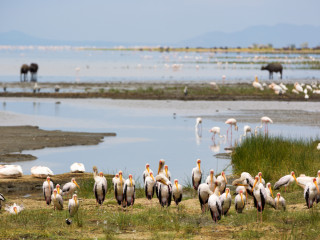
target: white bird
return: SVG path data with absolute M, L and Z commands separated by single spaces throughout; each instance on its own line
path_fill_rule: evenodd
M 171 204 L 172 192 L 172 186 L 171 182 L 167 179 L 165 179 L 165 178 L 161 180 L 166 180 L 166 183 L 158 182 L 158 189 L 157 187 L 158 195 L 159 202 L 162 207 L 167 206 L 168 208 Z M 158 181 L 158 179 L 156 180 Z
M 304 197 L 306 201 L 307 207 L 311 209 L 315 200 L 316 202 L 317 194 L 319 194 L 319 188 L 315 177 L 312 183 L 310 183 L 310 182 L 306 184 L 304 191 Z
M 204 212 L 205 212 L 207 206 L 208 200 L 211 194 L 215 194 L 214 193 L 216 187 L 216 183 L 215 181 L 213 190 L 212 192 L 208 184 L 204 183 L 200 184 L 198 188 L 198 198 L 200 203 L 200 207 L 203 213 Z
M 15 178 L 20 177 L 24 174 L 23 173 L 22 169 L 20 165 L 0 165 L 0 178 Z
M 274 197 L 272 191 L 271 184 L 269 181 L 266 185 L 265 190 L 266 188 L 267 196 L 271 196 Z
M 35 166 L 31 168 L 31 172 L 32 176 L 39 178 L 47 178 L 45 177 L 50 176 L 54 175 L 54 174 L 51 169 L 47 168 L 49 167 L 41 166 Z
M 264 188 L 266 185 L 265 186 L 265 181 L 262 177 L 262 173 L 260 171 L 257 176 L 258 176 L 259 180 L 259 182 L 263 184 Z
M 179 184 L 177 179 L 174 180 L 174 185 L 172 187 L 172 191 L 173 199 L 177 206 L 181 202 L 183 194 L 183 189 L 182 185 Z
M 240 189 L 239 194 L 236 195 L 235 200 L 235 209 L 237 212 L 238 213 L 242 213 L 243 209 L 245 208 L 246 202 L 246 196 L 243 195 L 243 191 L 241 190 Z
M 54 187 L 53 182 L 51 181 L 49 176 L 48 175 L 46 181 L 43 182 L 43 192 L 45 200 L 48 206 L 49 204 L 50 206 L 51 201 L 51 197 Z
M 228 188 L 227 187 L 225 193 L 219 196 L 220 203 L 221 201 L 222 213 L 224 215 L 226 215 L 229 210 L 231 206 L 232 199 L 231 198 L 230 189 Z
M 222 174 L 218 176 L 216 180 L 218 183 L 218 189 L 220 193 L 221 194 L 225 192 L 226 187 L 227 183 L 227 179 L 223 170 L 221 173 Z
M 257 209 L 257 221 L 258 219 L 258 212 L 260 212 L 261 214 L 261 221 L 262 223 L 262 212 L 264 209 L 267 198 L 267 194 L 265 189 L 263 185 L 259 181 L 259 177 L 255 177 L 255 181 L 253 187 L 254 207 L 255 206 Z
M 260 130 L 263 126 L 264 123 L 265 127 L 265 134 L 269 133 L 268 132 L 268 124 L 271 123 L 271 124 L 273 123 L 272 119 L 266 116 L 265 116 L 261 118 L 261 124 L 260 126 L 256 126 L 255 130 L 256 132 L 257 128 L 260 128 Z
M 226 120 L 225 124 L 229 124 L 230 126 L 227 130 L 227 138 L 228 136 L 228 132 L 230 128 L 231 130 L 231 139 L 232 137 L 232 126 L 234 126 L 235 130 L 238 131 L 237 120 L 233 118 L 230 118 Z
M 122 206 L 133 206 L 135 199 L 135 182 L 132 178 L 132 176 L 133 175 L 129 174 L 129 178 L 125 181 L 123 193 L 124 195 L 124 205 Z
M 296 90 L 299 92 L 303 92 L 303 89 L 301 85 L 297 82 L 294 84 L 295 91 Z
M 220 132 L 220 127 L 213 127 L 208 131 L 212 133 L 213 133 L 212 138 L 213 141 L 215 141 L 215 137 L 216 133 L 220 138 L 226 138 L 226 136 L 225 135 L 221 135 Z
M 312 92 L 315 94 L 320 94 L 320 90 L 313 90 Z
M 5 201 L 6 200 L 3 194 L 0 193 L 0 211 L 2 207 L 2 201 Z
M 75 215 L 77 213 L 79 206 L 79 202 L 77 198 L 77 195 L 75 194 L 74 193 L 71 199 L 69 199 L 68 208 L 69 214 L 71 217 Z
M 157 175 L 163 174 L 165 176 L 164 166 L 165 164 L 165 160 L 164 159 L 160 159 L 159 162 L 158 172 Z
M 187 96 L 188 94 L 188 88 L 189 87 L 185 86 L 184 91 L 184 95 Z
M 272 183 L 267 183 L 265 189 L 267 194 L 266 203 L 270 206 L 274 208 L 276 208 L 276 205 L 272 191 L 271 184 Z
M 306 89 L 310 91 L 312 91 L 313 90 L 311 86 L 310 85 L 306 85 Z
M 318 143 L 317 148 L 317 150 L 320 150 L 320 143 Z
M 296 89 L 292 89 L 292 92 L 296 94 L 300 94 L 299 93 Z
M 244 128 L 244 132 L 243 136 L 245 137 L 250 131 L 250 134 L 252 130 L 250 126 L 249 125 L 245 125 Z
M 295 179 L 297 179 L 297 183 L 300 187 L 305 188 L 305 187 L 308 182 L 312 183 L 314 178 L 314 177 L 307 176 L 304 174 L 300 174 L 300 176 Z
M 282 83 L 281 82 L 279 86 L 285 91 L 287 91 L 289 89 Z
M 114 187 L 116 182 L 119 178 L 119 174 L 117 173 L 116 172 L 115 177 L 112 178 L 113 187 Z
M 9 212 L 11 214 L 17 214 L 23 210 L 24 208 L 24 206 L 22 205 L 17 205 L 15 202 L 12 206 L 6 205 L 5 210 Z
M 76 189 L 76 187 L 80 188 L 80 187 L 75 180 L 75 178 L 72 178 L 71 181 L 65 184 L 64 185 L 62 189 L 62 195 L 69 195 L 71 196 L 73 194 Z
M 62 210 L 63 208 L 63 199 L 61 195 L 57 193 L 59 192 L 57 191 L 59 190 L 55 189 L 54 188 L 53 193 L 51 197 L 54 208 L 55 211 L 55 209 Z
M 246 190 L 246 196 L 248 200 L 247 194 L 251 195 L 252 197 L 252 188 L 254 184 L 254 180 L 252 176 L 248 173 L 246 172 L 242 172 L 240 178 L 233 181 L 232 184 L 232 185 L 237 186 L 244 186 Z
M 143 181 L 145 184 L 146 177 L 149 176 L 150 176 L 151 172 L 153 175 L 153 172 L 150 168 L 150 166 L 148 162 L 146 165 L 146 168 L 144 172 L 143 173 Z
M 214 175 L 214 170 L 212 169 L 211 168 L 210 173 L 206 180 L 206 184 L 208 184 L 211 191 L 214 191 L 215 186 L 216 178 Z
M 286 175 L 282 177 L 275 183 L 274 188 L 276 190 L 283 186 L 285 187 L 285 191 L 286 193 L 286 189 L 289 185 L 289 184 L 294 182 L 295 180 L 297 184 L 298 184 L 297 180 L 295 176 L 295 173 L 292 171 L 290 175 Z
M 120 205 L 124 205 L 124 195 L 123 193 L 125 181 L 123 178 L 123 176 L 122 171 L 119 171 L 119 178 L 115 180 L 114 188 L 115 198 L 119 206 Z
M 103 172 L 101 172 L 100 171 L 99 176 L 95 176 L 94 180 L 95 180 L 94 188 L 94 192 L 96 200 L 96 203 L 102 205 L 105 199 L 106 194 L 107 190 L 107 181 L 103 174 Z
M 279 209 L 280 207 L 284 210 L 286 210 L 286 202 L 284 198 L 279 194 L 281 193 L 277 193 L 277 197 L 274 199 L 275 203 L 275 205 L 276 207 L 274 208 Z
M 145 178 L 144 188 L 145 190 L 145 194 L 147 199 L 150 200 L 152 199 L 154 194 L 156 181 L 155 180 L 152 172 L 151 171 L 150 175 Z
M 71 172 L 74 173 L 81 173 L 85 172 L 85 168 L 83 163 L 73 163 L 70 167 Z
M 258 78 L 256 75 L 254 82 L 252 84 L 254 88 L 259 89 L 262 91 L 264 90 L 263 86 L 258 82 Z
M 212 220 L 216 222 L 221 219 L 222 212 L 222 208 L 221 203 L 219 199 L 219 197 L 214 194 L 211 194 L 208 200 L 208 206 L 211 214 Z
M 196 120 L 195 129 L 197 134 L 200 136 L 202 135 L 202 119 L 201 117 L 197 117 Z
M 200 168 L 201 162 L 201 160 L 199 159 L 197 159 L 197 167 L 193 168 L 192 171 L 192 184 L 194 189 L 197 190 L 199 185 L 200 185 L 202 177 L 201 166 Z

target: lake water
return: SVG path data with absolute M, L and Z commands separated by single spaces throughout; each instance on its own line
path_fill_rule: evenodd
M 74 162 L 83 162 L 87 170 L 91 172 L 94 165 L 106 173 L 114 173 L 120 170 L 124 171 L 126 176 L 131 172 L 135 179 L 140 179 L 146 163 L 150 163 L 152 171 L 157 171 L 159 159 L 163 158 L 169 166 L 173 178 L 177 178 L 182 182 L 190 180 L 192 168 L 196 166 L 196 159 L 200 157 L 205 175 L 212 167 L 217 174 L 224 169 L 231 174 L 230 160 L 214 157 L 215 153 L 225 153 L 224 147 L 234 146 L 235 142 L 219 140 L 212 141 L 209 129 L 215 126 L 221 127 L 221 134 L 225 134 L 228 127 L 224 122 L 227 118 L 234 117 L 238 120 L 239 132 L 233 131 L 233 140 L 238 140 L 243 131 L 243 127 L 248 124 L 253 128 L 260 124 L 260 118 L 265 115 L 271 117 L 274 122 L 269 128 L 270 134 L 298 138 L 320 138 L 320 103 L 312 102 L 280 102 L 238 101 L 234 102 L 178 101 L 155 101 L 92 99 L 41 99 L 19 98 L 0 98 L 0 125 L 36 125 L 43 129 L 50 130 L 84 131 L 93 132 L 116 132 L 118 136 L 105 138 L 104 142 L 95 146 L 83 146 L 52 148 L 22 152 L 35 155 L 38 159 L 34 161 L 14 163 L 21 165 L 25 174 L 30 174 L 30 167 L 37 165 L 45 165 L 52 169 L 56 174 L 68 172 L 70 165 Z M 202 131 L 201 139 L 195 133 L 195 119 L 199 116 L 203 118 Z
M 316 62 L 320 62 L 320 55 L 276 54 L 222 53 L 173 52 L 165 52 L 129 51 L 117 50 L 103 51 L 90 49 L 86 50 L 80 50 L 75 48 L 63 47 L 20 47 L 0 46 L 0 82 L 14 82 L 19 81 L 20 68 L 22 64 L 29 64 L 33 62 L 39 63 L 38 82 L 104 82 L 109 81 L 120 82 L 136 81 L 179 82 L 209 82 L 211 81 L 222 82 L 222 75 L 226 76 L 225 82 L 231 83 L 238 82 L 252 82 L 256 74 L 261 81 L 268 80 L 268 72 L 260 70 L 263 62 L 271 62 L 275 61 L 280 62 L 284 65 L 283 82 L 286 83 L 298 81 L 309 82 L 316 81 L 320 81 L 320 69 L 313 70 L 309 68 Z M 275 81 L 280 80 L 278 75 L 274 74 Z

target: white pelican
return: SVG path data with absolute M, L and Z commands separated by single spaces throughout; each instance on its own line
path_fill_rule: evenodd
M 220 194 L 224 193 L 226 188 L 227 183 L 227 179 L 223 170 L 221 173 L 222 174 L 217 177 L 217 179 L 218 185 L 219 183 L 218 187 Z
M 41 166 L 35 166 L 31 168 L 31 172 L 32 176 L 39 178 L 47 178 L 45 177 L 50 176 L 54 175 L 54 174 L 51 169 L 47 168 L 49 167 Z
M 145 193 L 147 199 L 150 200 L 152 199 L 154 194 L 156 181 L 155 180 L 152 172 L 151 172 L 149 177 L 148 175 L 145 179 L 144 185 Z
M 263 123 L 265 126 L 265 134 L 269 133 L 268 132 L 268 124 L 271 123 L 271 124 L 273 123 L 272 119 L 268 118 L 270 117 L 265 116 L 261 118 L 261 124 L 260 126 L 256 126 L 255 130 L 257 130 L 257 128 L 261 128 L 260 129 L 263 127 Z
M 0 193 L 0 211 L 2 207 L 2 203 L 1 205 L 2 201 L 5 201 L 6 200 L 3 194 Z
M 262 223 L 262 212 L 264 209 L 267 198 L 267 194 L 265 189 L 263 185 L 259 181 L 259 177 L 256 177 L 255 180 L 253 187 L 254 207 L 255 206 L 257 209 L 257 221 L 258 219 L 258 212 L 260 212 L 261 214 L 261 221 Z
M 303 89 L 301 85 L 297 82 L 294 84 L 295 91 L 296 90 L 299 92 L 303 92 Z
M 240 189 L 239 194 L 236 195 L 235 200 L 235 209 L 237 212 L 238 213 L 242 213 L 243 209 L 245 208 L 246 202 L 246 198 L 243 194 L 243 191 L 241 190 Z
M 231 198 L 230 189 L 228 188 L 227 187 L 225 193 L 219 196 L 220 203 L 221 201 L 222 213 L 224 215 L 226 215 L 229 210 L 231 206 L 232 199 Z
M 165 176 L 169 179 L 167 180 L 171 181 L 171 174 L 169 170 L 168 169 L 168 165 L 166 165 L 164 166 L 165 170 Z
M 318 185 L 316 181 L 316 179 L 315 177 L 312 183 L 310 183 L 310 182 L 306 184 L 304 191 L 304 197 L 306 201 L 307 207 L 310 208 L 312 207 L 315 200 L 316 200 L 317 194 L 319 194 L 319 189 Z
M 69 199 L 68 208 L 69 214 L 71 217 L 75 215 L 77 213 L 79 206 L 79 202 L 77 198 L 77 195 L 75 194 L 74 193 L 71 199 Z
M 252 84 L 254 88 L 259 89 L 262 91 L 264 90 L 263 86 L 258 82 L 258 78 L 256 75 L 254 82 Z
M 225 124 L 229 124 L 230 126 L 227 131 L 227 138 L 228 136 L 228 132 L 230 128 L 231 130 L 231 139 L 232 137 L 232 126 L 234 126 L 235 130 L 238 131 L 237 120 L 233 118 L 229 118 L 231 119 L 227 119 L 225 123 Z
M 295 181 L 296 181 L 297 185 L 298 184 L 297 179 L 296 179 L 294 171 L 292 171 L 290 175 L 287 175 L 282 177 L 275 183 L 274 188 L 276 190 L 283 186 L 285 187 L 285 193 L 286 191 L 287 186 L 289 186 L 289 184 Z
M 133 206 L 135 199 L 135 182 L 132 178 L 132 176 L 133 175 L 129 174 L 129 178 L 125 181 L 123 193 L 124 195 L 124 201 L 125 205 L 123 206 Z
M 80 188 L 80 187 L 75 180 L 75 178 L 72 178 L 71 181 L 65 184 L 64 185 L 62 189 L 62 195 L 66 195 L 66 194 L 71 196 L 74 192 L 76 189 L 76 187 Z
M 15 178 L 20 177 L 24 174 L 23 173 L 22 169 L 20 165 L 0 165 L 0 178 Z
M 222 211 L 221 203 L 218 196 L 214 194 L 211 194 L 208 200 L 208 206 L 211 214 L 212 220 L 216 222 L 221 219 Z
M 85 168 L 83 163 L 73 163 L 70 167 L 71 172 L 74 173 L 83 173 L 85 172 Z
M 210 195 L 214 193 L 215 192 L 210 190 L 209 185 L 205 183 L 203 183 L 199 185 L 198 190 L 198 196 L 200 204 L 200 206 L 203 213 L 206 209 L 206 208 Z M 214 183 L 214 191 L 215 189 L 216 187 L 216 183 Z
M 226 138 L 226 136 L 225 135 L 221 135 L 220 132 L 220 127 L 213 127 L 208 131 L 212 133 L 213 133 L 212 138 L 213 141 L 215 141 L 215 137 L 216 133 L 220 138 Z
M 289 89 L 282 83 L 281 82 L 279 86 L 285 91 L 287 91 Z
M 284 198 L 279 194 L 281 193 L 277 193 L 277 197 L 274 199 L 275 203 L 275 205 L 276 207 L 274 208 L 279 209 L 280 207 L 284 210 L 286 210 L 286 202 Z
M 12 206 L 6 205 L 5 210 L 9 212 L 11 214 L 17 214 L 23 210 L 24 208 L 24 206 L 22 205 L 17 205 L 15 202 Z
M 296 94 L 300 94 L 299 93 L 296 89 L 292 89 L 292 92 Z
M 125 181 L 123 178 L 122 173 L 122 171 L 119 171 L 119 179 L 115 180 L 114 191 L 115 195 L 115 199 L 117 200 L 118 205 L 120 205 L 124 204 L 124 197 L 123 192 Z
M 196 191 L 197 190 L 199 185 L 200 185 L 202 177 L 201 166 L 200 168 L 201 162 L 201 160 L 199 159 L 197 159 L 197 167 L 193 168 L 192 171 L 192 181 L 193 187 Z
M 173 184 L 172 191 L 173 199 L 175 202 L 177 206 L 180 202 L 181 202 L 183 193 L 183 189 L 182 185 L 179 184 L 177 179 L 174 180 L 174 186 Z
M 201 117 L 197 117 L 196 120 L 195 129 L 196 133 L 200 136 L 202 135 L 202 119 Z
M 215 191 L 214 190 L 216 179 L 216 177 L 214 175 L 214 170 L 212 169 L 211 168 L 210 173 L 206 180 L 206 184 L 208 184 L 211 191 Z
M 61 195 L 57 193 L 59 192 L 57 191 L 59 190 L 55 189 L 54 188 L 53 193 L 51 197 L 54 208 L 55 211 L 55 209 L 62 210 L 63 208 L 63 199 Z
M 94 187 L 93 191 L 94 190 L 96 201 L 96 203 L 102 205 L 105 199 L 106 194 L 107 190 L 107 181 L 103 174 L 103 172 L 100 172 L 99 175 L 94 178 L 95 182 Z
M 145 182 L 146 177 L 149 176 L 151 175 L 149 174 L 154 172 L 150 169 L 150 166 L 148 162 L 146 165 L 146 169 L 143 173 L 143 182 Z
M 48 175 L 46 181 L 43 182 L 43 191 L 44 197 L 46 201 L 47 205 L 50 205 L 51 201 L 51 197 L 54 187 L 53 182 L 51 181 L 49 176 Z

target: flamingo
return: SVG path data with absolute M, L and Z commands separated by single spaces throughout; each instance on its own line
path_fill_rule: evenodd
M 229 124 L 231 126 L 228 128 L 227 132 L 227 136 L 228 138 L 228 133 L 230 127 L 231 130 L 231 140 L 232 138 L 232 126 L 234 126 L 235 130 L 238 131 L 237 120 L 233 118 L 229 118 L 225 123 L 225 124 Z
M 220 132 L 220 127 L 213 127 L 208 131 L 212 133 L 213 133 L 212 138 L 213 141 L 215 141 L 215 137 L 216 133 L 220 138 L 226 138 L 226 136 L 225 135 L 221 135 Z
M 268 125 L 269 123 L 273 123 L 272 119 L 266 116 L 265 116 L 261 118 L 261 125 L 256 127 L 255 132 L 257 132 L 257 128 L 260 128 L 261 129 L 264 123 L 265 127 L 265 134 L 269 133 L 268 132 Z

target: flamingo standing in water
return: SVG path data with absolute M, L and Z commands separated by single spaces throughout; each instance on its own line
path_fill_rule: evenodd
M 220 132 L 220 127 L 214 127 L 210 129 L 209 132 L 213 133 L 212 138 L 213 142 L 215 140 L 215 136 L 217 133 L 220 138 L 225 138 L 226 136 L 225 135 L 221 135 Z
M 227 132 L 227 136 L 228 138 L 228 133 L 230 127 L 231 130 L 231 140 L 232 138 L 232 126 L 234 125 L 235 130 L 238 131 L 237 120 L 233 118 L 229 118 L 225 123 L 225 124 L 229 124 L 231 126 L 228 128 Z
M 265 116 L 261 118 L 261 125 L 256 127 L 255 132 L 256 134 L 257 132 L 257 128 L 262 128 L 264 123 L 265 126 L 265 134 L 268 134 L 268 125 L 269 123 L 273 123 L 272 119 L 268 118 L 270 117 Z

